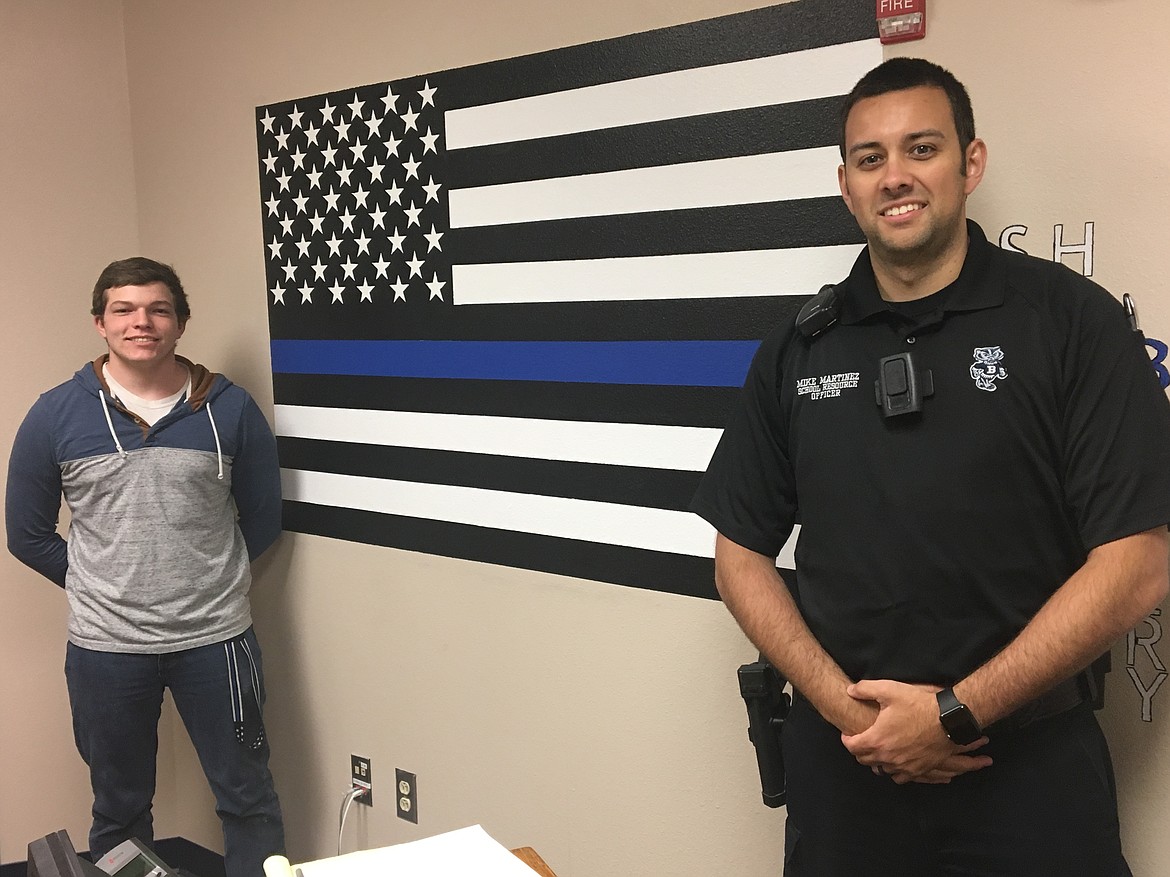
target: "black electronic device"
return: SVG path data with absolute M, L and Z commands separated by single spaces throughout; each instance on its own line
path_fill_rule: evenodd
M 786 782 L 781 743 L 781 729 L 791 707 L 791 696 L 785 691 L 786 679 L 761 655 L 760 660 L 740 667 L 738 671 L 740 691 L 746 705 L 749 722 L 748 736 L 755 748 L 761 781 L 763 801 L 767 807 L 778 808 L 786 803 Z
M 105 877 L 104 873 L 90 862 L 78 856 L 67 832 L 63 829 L 29 842 L 27 850 L 27 877 Z
M 803 305 L 798 313 L 795 323 L 797 330 L 805 337 L 814 338 L 830 328 L 837 322 L 840 309 L 840 305 L 835 286 L 826 285 L 821 287 L 818 293 Z
M 940 721 L 947 736 L 951 741 L 959 745 L 968 745 L 980 739 L 984 735 L 981 727 L 968 707 L 959 701 L 952 688 L 947 687 L 936 693 L 940 714 Z
M 904 352 L 881 358 L 878 367 L 878 378 L 875 382 L 875 399 L 884 417 L 888 418 L 922 411 L 924 399 L 933 395 L 934 391 L 932 372 L 928 369 L 919 369 L 911 352 Z

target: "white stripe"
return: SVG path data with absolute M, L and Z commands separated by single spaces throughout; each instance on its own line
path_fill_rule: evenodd
M 704 471 L 723 431 L 713 428 L 527 419 L 508 417 L 294 406 L 275 405 L 276 434 L 281 436 L 397 447 L 408 447 L 520 457 L 688 471 Z
M 693 513 L 631 506 L 611 503 L 463 487 L 419 483 L 282 468 L 282 489 L 285 500 L 499 529 L 701 557 L 714 557 L 714 529 Z M 780 565 L 791 566 L 795 533 L 781 554 Z
M 847 276 L 862 245 L 833 246 L 722 253 L 669 255 L 587 260 L 458 265 L 452 267 L 453 300 L 456 305 L 481 304 L 668 299 L 813 294 L 823 283 Z
M 447 145 L 451 149 L 561 135 L 731 110 L 809 100 L 848 93 L 859 77 L 883 60 L 880 41 L 873 39 L 767 57 L 672 72 L 450 111 L 445 114 Z
M 546 179 L 449 190 L 449 214 L 452 228 L 519 223 L 591 216 L 612 215 L 839 196 L 836 170 L 841 160 L 836 146 L 799 150 Z

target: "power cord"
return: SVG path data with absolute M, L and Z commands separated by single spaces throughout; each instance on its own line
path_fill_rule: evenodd
M 354 786 L 345 795 L 342 803 L 339 818 L 339 827 L 337 847 L 337 855 L 342 855 L 342 839 L 346 817 L 349 809 L 354 800 L 367 794 L 368 790 L 359 786 Z

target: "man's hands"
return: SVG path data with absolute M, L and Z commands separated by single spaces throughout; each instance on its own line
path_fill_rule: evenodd
M 941 689 L 928 685 L 914 685 L 887 680 L 863 680 L 848 687 L 847 694 L 856 700 L 876 703 L 879 711 L 876 719 L 870 727 L 856 735 L 842 734 L 842 742 L 859 763 L 869 766 L 877 773 L 888 775 L 896 782 L 947 783 L 956 776 L 992 765 L 989 756 L 970 754 L 988 743 L 986 736 L 967 746 L 959 746 L 948 739 L 941 725 L 935 694 Z

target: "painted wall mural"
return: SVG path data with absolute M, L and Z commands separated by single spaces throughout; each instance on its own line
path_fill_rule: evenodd
M 713 598 L 710 526 L 685 510 L 761 337 L 801 297 L 846 274 L 863 240 L 837 193 L 836 118 L 842 95 L 882 57 L 870 4 L 801 2 L 529 56 L 285 101 L 256 110 L 278 440 L 284 476 L 288 530 Z

